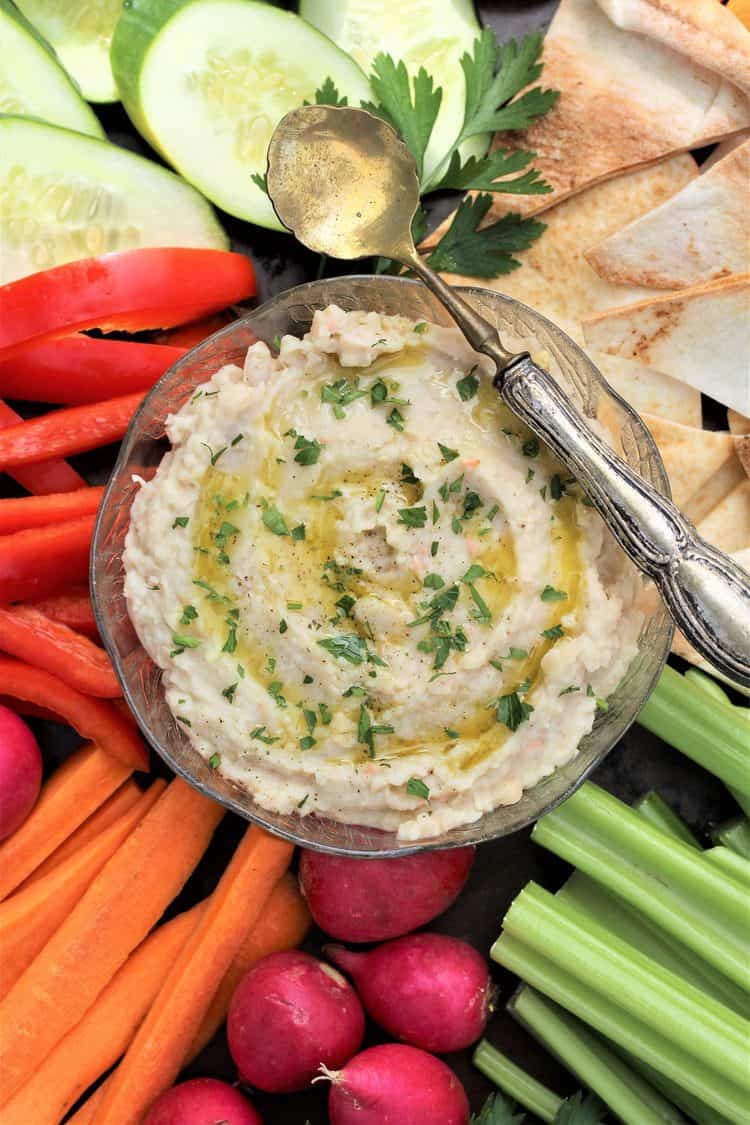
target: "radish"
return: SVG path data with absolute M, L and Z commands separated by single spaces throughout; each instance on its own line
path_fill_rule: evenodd
M 27 817 L 37 800 L 42 779 L 42 757 L 36 740 L 27 724 L 16 714 L 7 707 L 0 705 L 0 839 L 4 839 L 15 831 Z
M 359 1049 L 364 1033 L 365 1019 L 363 1009 L 354 989 L 337 970 L 300 951 L 272 953 L 252 967 L 239 984 L 231 1000 L 227 1024 L 229 1048 L 243 1081 L 271 1093 L 300 1090 L 309 1084 L 322 1065 L 335 1068 L 343 1065 Z
M 173 1087 L 161 1095 L 152 1105 L 143 1121 L 143 1125 L 262 1125 L 262 1117 L 241 1092 L 226 1083 L 208 1078 L 187 1081 Z
M 462 940 L 439 934 L 420 932 L 384 944 L 368 952 L 353 952 L 337 946 L 327 946 L 323 949 L 327 956 L 352 977 L 367 1012 L 376 1023 L 391 1035 L 424 1050 L 440 1053 L 456 1051 L 469 1046 L 481 1036 L 490 1013 L 494 990 L 486 962 L 472 946 Z
M 430 851 L 407 856 L 387 859 L 355 859 L 302 849 L 300 868 L 300 884 L 315 921 L 328 934 L 343 941 L 356 942 L 380 941 L 401 936 L 430 921 L 449 907 L 464 886 L 474 860 L 475 847 Z
M 370 1048 L 357 1055 L 339 1072 L 324 1070 L 322 1075 L 332 1082 L 328 1105 L 330 1125 L 431 1125 L 467 1125 L 469 1118 L 469 1106 L 466 1094 L 457 1077 L 445 1063 L 420 1049 L 400 1044 L 386 1044 Z

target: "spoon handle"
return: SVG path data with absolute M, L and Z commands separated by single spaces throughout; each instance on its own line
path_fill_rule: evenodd
M 652 578 L 677 626 L 700 654 L 731 680 L 750 687 L 750 577 L 728 556 L 704 541 L 672 501 L 664 497 L 609 448 L 590 428 L 547 372 L 536 365 L 528 355 L 520 355 L 506 365 L 502 362 L 494 382 L 505 402 L 554 452 L 574 474 L 620 544 L 639 569 Z M 482 350 L 492 355 L 491 346 Z

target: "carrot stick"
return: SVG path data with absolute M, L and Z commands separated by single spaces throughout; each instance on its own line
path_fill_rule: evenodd
M 106 652 L 84 636 L 47 617 L 35 609 L 20 605 L 0 606 L 0 649 L 30 664 L 48 671 L 83 694 L 106 698 L 115 698 L 123 694 Z
M 72 911 L 0 1004 L 0 1099 L 3 1105 L 29 1080 L 59 1041 L 75 1026 L 137 945 L 142 941 L 180 889 L 203 854 L 224 810 L 177 778 L 96 877 Z
M 128 780 L 69 836 L 32 873 L 21 886 L 20 890 L 24 889 L 46 875 L 106 829 L 122 815 L 130 810 L 142 798 L 142 792 L 133 780 Z
M 169 972 L 159 993 L 113 1077 L 94 1119 L 97 1125 L 138 1125 L 153 1100 L 173 1083 L 181 1067 L 184 1056 L 199 1028 L 220 980 L 227 971 L 248 933 L 259 919 L 276 883 L 288 866 L 293 852 L 293 846 L 253 826 L 248 828 L 208 905 L 206 912 L 186 944 L 182 954 Z
M 277 883 L 256 925 L 248 934 L 223 979 L 180 1066 L 185 1066 L 194 1059 L 212 1038 L 226 1017 L 231 997 L 237 984 L 247 970 L 261 958 L 271 953 L 296 947 L 304 938 L 310 926 L 310 915 L 293 877 L 287 873 Z M 92 1093 L 69 1122 L 68 1125 L 89 1125 L 93 1120 L 111 1080 L 109 1079 Z
M 220 984 L 181 1065 L 185 1066 L 199 1054 L 213 1037 L 226 1018 L 232 996 L 238 984 L 245 974 L 257 961 L 271 953 L 293 949 L 303 941 L 311 925 L 310 913 L 298 887 L 297 880 L 288 872 L 279 880 L 255 926 L 250 930 Z
M 124 1052 L 158 992 L 166 974 L 177 959 L 205 909 L 205 904 L 201 903 L 153 931 L 129 957 L 78 1023 L 58 1044 L 31 1078 L 3 1109 L 2 1125 L 57 1125 L 76 1101 Z
M 85 696 L 49 672 L 0 654 L 0 695 L 14 697 L 45 708 L 59 716 L 77 731 L 81 736 L 97 743 L 104 752 L 131 769 L 148 770 L 148 757 L 137 729 L 131 720 L 119 712 L 114 703 Z
M 30 492 L 39 495 L 77 490 L 87 487 L 87 482 L 67 462 L 57 459 L 51 459 L 32 465 L 20 467 L 9 474 L 19 484 Z M 20 423 L 23 418 L 4 402 L 0 400 L 0 429 Z
M 43 785 L 40 796 L 32 812 L 18 830 L 0 845 L 0 901 L 16 888 L 130 776 L 132 768 L 117 760 L 93 744 L 73 753 Z
M 80 453 L 112 443 L 122 438 L 134 412 L 144 397 L 143 391 L 104 401 L 53 411 L 32 419 L 24 421 L 0 430 L 0 470 L 5 471 L 21 466 L 48 460 L 50 456 L 63 456 Z
M 88 575 L 90 544 L 96 517 L 95 512 L 71 520 L 0 536 L 0 601 L 5 602 L 44 597 L 77 583 L 85 581 Z
M 95 838 L 41 879 L 17 892 L 0 905 L 0 946 L 2 953 L 0 960 L 0 998 L 5 996 L 70 912 L 97 874 L 156 801 L 166 787 L 166 782 L 156 781 L 134 806 Z
M 104 486 L 98 486 L 39 496 L 28 496 L 17 498 L 0 499 L 0 534 L 7 534 L 34 527 L 42 527 L 52 523 L 61 522 L 96 512 L 104 492 Z
M 94 640 L 99 636 L 87 584 L 72 587 L 66 591 L 26 603 L 53 619 Z

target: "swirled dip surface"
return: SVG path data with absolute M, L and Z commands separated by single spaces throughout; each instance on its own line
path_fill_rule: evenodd
M 143 645 L 163 671 L 167 700 L 178 722 L 214 767 L 249 789 L 263 806 L 396 830 L 404 840 L 433 836 L 507 803 L 572 756 L 594 720 L 597 701 L 613 691 L 635 653 L 642 618 L 633 608 L 634 576 L 573 481 L 521 424 L 504 409 L 474 354 L 455 330 L 331 307 L 317 314 L 306 338 L 284 337 L 277 357 L 261 342 L 249 349 L 244 367 L 222 368 L 166 426 L 173 449 L 135 499 L 125 553 L 128 608 Z

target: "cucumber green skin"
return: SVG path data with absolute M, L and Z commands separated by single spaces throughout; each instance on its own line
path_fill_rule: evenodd
M 105 138 L 104 132 L 95 114 L 84 99 L 76 82 L 63 67 L 55 50 L 11 0 L 0 0 L 0 28 L 4 20 L 12 23 L 32 41 L 32 49 L 36 49 L 39 56 L 40 67 L 48 67 L 56 71 L 59 81 L 69 87 L 70 92 L 69 105 L 74 106 L 78 121 L 76 128 L 81 132 L 94 137 Z M 69 113 L 66 120 L 51 120 L 50 124 L 73 128 L 73 113 Z
M 111 143 L 70 130 L 59 128 L 37 119 L 0 114 L 0 186 L 6 181 L 11 168 L 18 168 L 32 178 L 46 176 L 62 180 L 68 171 L 78 177 L 87 176 L 89 184 L 96 185 L 97 178 L 107 190 L 116 189 L 125 200 L 135 201 L 136 213 L 149 215 L 145 235 L 140 241 L 118 246 L 114 249 L 130 249 L 135 246 L 188 246 L 228 250 L 229 242 L 210 205 L 196 190 L 171 171 L 147 159 Z M 3 231 L 0 227 L 0 284 L 25 276 L 42 268 L 87 256 L 86 251 L 56 253 L 55 261 L 35 265 L 32 247 L 24 244 L 11 263 L 12 250 L 5 246 Z M 34 200 L 30 204 L 32 217 L 52 228 L 55 235 L 65 235 L 66 223 L 33 210 Z M 123 216 L 121 224 L 127 227 L 136 221 L 132 212 Z M 159 204 L 163 198 L 163 215 Z
M 149 123 L 142 96 L 142 80 L 151 49 L 172 19 L 183 10 L 195 5 L 203 8 L 218 0 L 129 0 L 115 28 L 110 53 L 112 68 L 123 105 L 131 120 L 143 137 L 174 167 L 212 199 L 210 185 L 189 174 L 172 156 Z M 295 27 L 305 27 L 305 33 L 325 43 L 328 49 L 346 60 L 346 65 L 361 81 L 362 92 L 357 95 L 364 97 L 368 88 L 367 80 L 355 62 L 326 36 L 312 26 L 307 27 L 296 14 L 252 0 L 247 0 L 248 19 L 257 18 L 266 9 L 278 21 L 292 21 Z M 232 210 L 232 214 L 268 228 L 283 231 L 283 227 L 273 214 L 258 213 L 252 206 L 252 192 L 259 190 L 253 184 L 246 209 Z M 319 77 L 321 84 L 326 75 L 321 73 Z M 191 124 L 187 119 L 186 128 Z
M 90 52 L 94 59 L 93 65 L 83 63 L 79 57 L 77 61 L 75 80 L 78 89 L 88 101 L 103 104 L 115 102 L 117 98 L 115 86 L 108 65 L 103 73 L 101 54 L 98 48 L 92 44 Z M 61 62 L 65 54 L 65 44 L 60 43 L 56 52 L 58 60 L 72 78 L 72 67 Z M 28 16 L 22 12 L 26 19 L 36 30 L 34 4 L 29 0 L 22 0 L 31 10 Z M 47 5 L 54 7 L 55 0 L 47 0 Z M 94 5 L 99 1 L 91 0 Z M 41 7 L 45 6 L 42 0 Z M 37 29 L 37 35 L 41 34 Z M 85 58 L 88 59 L 88 51 Z

